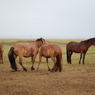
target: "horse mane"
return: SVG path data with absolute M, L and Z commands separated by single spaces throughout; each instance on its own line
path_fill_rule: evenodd
M 91 41 L 95 41 L 95 38 L 91 38 L 83 41 L 80 42 L 83 43 L 88 44 L 89 42 L 89 41 L 93 40 Z
M 38 41 L 45 42 L 45 39 L 41 38 L 39 38 L 35 41 Z

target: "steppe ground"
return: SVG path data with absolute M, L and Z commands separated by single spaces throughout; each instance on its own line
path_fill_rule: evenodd
M 18 68 L 19 68 L 17 72 L 12 72 L 8 58 L 8 52 L 11 46 L 12 46 L 16 43 L 21 42 L 30 42 L 33 40 L 0 40 L 0 44 L 3 44 L 4 46 L 4 64 L 0 64 L 0 95 L 95 95 L 95 46 L 91 46 L 88 51 L 86 57 L 84 66 L 83 64 L 78 65 L 79 57 L 80 55 L 74 53 L 72 57 L 72 64 L 67 64 L 66 59 L 66 45 L 69 41 L 73 41 L 71 40 L 48 40 L 48 41 L 59 44 L 62 50 L 63 54 L 62 64 L 63 66 L 63 71 L 61 72 L 50 72 L 47 70 L 47 66 L 45 60 L 45 58 L 44 57 L 39 71 L 31 71 L 30 69 L 31 65 L 30 58 L 24 58 L 24 65 L 28 70 L 27 72 L 23 71 L 21 67 L 18 63 L 18 57 L 17 60 L 16 60 Z M 39 61 L 38 56 L 37 56 L 35 64 L 35 68 L 37 68 L 38 62 Z M 50 67 L 54 66 L 53 65 L 52 61 L 50 59 L 49 62 Z M 82 41 L 80 40 L 73 40 L 76 41 Z

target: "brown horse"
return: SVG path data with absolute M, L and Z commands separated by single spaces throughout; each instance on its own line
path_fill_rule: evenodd
M 88 49 L 91 45 L 95 45 L 95 38 L 90 38 L 92 39 L 88 39 L 80 42 L 69 42 L 66 47 L 67 53 L 67 61 L 70 65 L 71 63 L 71 57 L 73 53 L 73 52 L 78 53 L 80 53 L 80 57 L 79 64 L 81 63 L 82 56 L 83 54 L 83 59 L 82 63 L 84 64 L 84 61 L 86 53 Z
M 54 65 L 52 69 L 52 71 L 57 71 L 59 68 L 59 71 L 62 71 L 62 66 L 61 62 L 62 58 L 62 53 L 61 49 L 58 45 L 51 43 L 46 43 L 48 44 L 43 44 L 40 49 L 39 54 L 39 63 L 37 69 L 38 70 L 39 70 L 39 66 L 41 62 L 42 56 L 44 56 L 46 58 L 51 58 L 54 63 Z M 50 70 L 48 63 L 47 62 L 48 70 Z M 56 58 L 56 59 L 55 60 L 55 58 Z
M 34 70 L 34 65 L 35 59 L 38 53 L 39 49 L 45 41 L 43 38 L 39 38 L 41 39 L 38 39 L 35 41 L 31 43 L 18 43 L 13 46 L 15 47 L 11 47 L 11 49 L 9 51 L 8 55 L 9 59 L 12 69 L 14 69 L 16 72 L 17 68 L 15 60 L 18 55 L 19 57 L 19 63 L 22 67 L 24 71 L 27 71 L 27 69 L 23 66 L 22 61 L 23 61 L 23 57 L 27 57 L 25 58 L 30 57 L 31 57 L 31 59 L 32 65 L 31 70 Z
M 3 47 L 4 46 L 0 45 L 0 64 L 4 64 L 3 59 L 3 54 L 4 52 Z

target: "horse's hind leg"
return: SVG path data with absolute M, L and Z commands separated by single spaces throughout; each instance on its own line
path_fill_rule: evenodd
M 36 55 L 32 57 L 31 58 L 32 65 L 31 70 L 35 70 L 34 66 Z
M 55 71 L 57 67 L 56 64 L 56 62 L 55 57 L 51 57 L 52 61 L 54 62 L 54 66 L 52 67 L 52 71 Z
M 22 57 L 19 57 L 19 63 L 22 67 L 24 71 L 28 71 L 27 70 L 22 64 Z

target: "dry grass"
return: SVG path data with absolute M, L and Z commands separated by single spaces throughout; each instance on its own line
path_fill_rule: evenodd
M 37 73 L 36 69 L 35 71 L 30 71 L 31 64 L 30 62 L 30 58 L 24 59 L 24 65 L 28 70 L 28 72 L 24 72 L 19 64 L 17 63 L 18 65 L 19 70 L 16 72 L 12 72 L 10 66 L 7 56 L 9 49 L 12 45 L 4 45 L 5 52 L 4 53 L 4 60 L 5 64 L 0 64 L 0 95 L 95 95 L 95 59 L 94 61 L 95 57 L 94 51 L 95 53 L 95 47 L 91 47 L 87 53 L 85 64 L 85 65 L 80 64 L 76 64 L 78 63 L 79 56 L 78 54 L 74 54 L 72 58 L 73 62 L 73 64 L 66 64 L 66 54 L 65 45 L 60 44 L 61 42 L 62 44 L 62 41 L 65 43 L 65 41 L 63 40 L 60 41 L 61 40 L 50 40 L 51 42 L 55 42 L 57 41 L 60 45 L 62 49 L 63 53 L 63 60 L 62 62 L 63 66 L 63 70 L 60 74 L 60 72 L 51 72 L 47 71 L 47 65 L 45 64 L 45 60 L 43 57 L 43 62 L 40 67 L 40 69 Z M 35 68 L 37 67 L 38 63 L 38 56 L 36 59 Z M 49 60 L 49 64 L 52 68 L 52 64 L 53 65 L 51 60 Z M 7 40 L 3 41 L 6 42 L 6 41 Z M 67 42 L 70 40 L 66 41 Z M 18 58 L 17 61 L 18 62 Z

